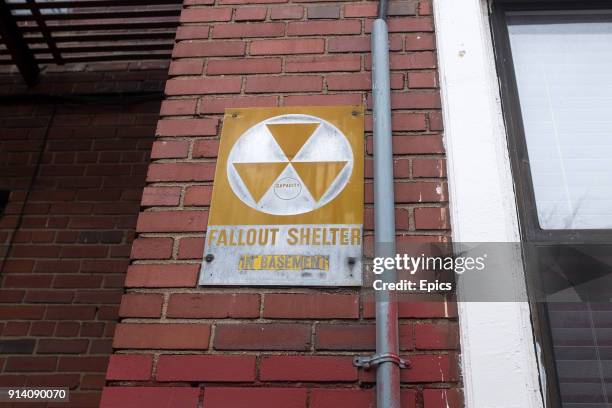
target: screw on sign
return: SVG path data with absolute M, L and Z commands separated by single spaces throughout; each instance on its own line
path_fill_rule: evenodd
M 361 276 L 354 271 L 361 258 L 363 214 L 363 107 L 358 106 L 254 109 L 233 109 L 226 112 L 221 138 L 205 248 L 206 259 L 200 277 L 200 284 L 229 285 L 361 285 Z

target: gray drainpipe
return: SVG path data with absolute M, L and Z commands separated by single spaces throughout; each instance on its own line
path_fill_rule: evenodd
M 395 227 L 391 117 L 388 30 L 386 21 L 387 7 L 387 0 L 380 0 L 378 18 L 374 21 L 371 40 L 372 48 L 372 76 L 374 151 L 374 199 L 375 221 L 375 257 L 395 257 Z M 375 366 L 377 370 L 377 408 L 400 408 L 400 368 L 405 368 L 406 364 L 399 356 L 398 323 L 398 308 L 396 295 L 388 291 L 376 291 L 376 355 L 372 357 L 356 357 L 355 365 L 367 368 Z M 396 282 L 396 268 L 386 270 L 378 277 L 386 282 Z

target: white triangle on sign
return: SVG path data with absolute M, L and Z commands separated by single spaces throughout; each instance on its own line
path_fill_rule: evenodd
M 321 123 L 321 124 L 296 155 L 293 162 L 313 162 L 336 161 L 346 161 L 352 163 L 353 159 L 351 146 L 345 136 L 338 130 L 329 123 Z

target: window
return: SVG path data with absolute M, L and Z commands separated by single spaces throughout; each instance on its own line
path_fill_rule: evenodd
M 612 82 L 609 77 L 612 72 L 612 15 L 597 11 L 569 14 L 562 12 L 526 12 L 517 11 L 507 13 L 506 18 L 522 115 L 539 224 L 542 229 L 612 229 L 612 146 Z
M 529 289 L 532 296 L 537 339 L 542 349 L 544 363 L 543 382 L 549 406 L 568 408 L 612 408 L 612 259 L 612 3 L 608 2 L 609 9 L 600 8 L 603 2 L 537 1 L 498 1 L 493 2 L 492 22 L 496 56 L 520 219 Z

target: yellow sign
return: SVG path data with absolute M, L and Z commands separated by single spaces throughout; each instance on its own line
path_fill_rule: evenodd
M 363 175 L 364 115 L 362 106 L 227 109 L 225 114 L 216 169 L 206 242 L 205 257 L 208 261 L 203 264 L 200 284 L 357 285 L 361 280 L 360 265 L 363 216 Z

